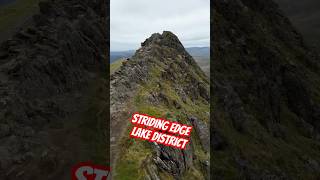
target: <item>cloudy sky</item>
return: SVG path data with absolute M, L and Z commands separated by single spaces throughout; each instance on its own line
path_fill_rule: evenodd
M 210 0 L 110 0 L 111 9 L 110 7 L 111 14 L 110 17 L 111 24 L 110 35 L 111 40 L 110 45 L 111 51 L 119 51 L 135 49 L 139 48 L 141 43 L 153 33 L 157 32 L 162 33 L 162 31 L 167 30 L 176 34 L 182 42 L 185 47 L 198 47 L 209 46 L 210 38 Z

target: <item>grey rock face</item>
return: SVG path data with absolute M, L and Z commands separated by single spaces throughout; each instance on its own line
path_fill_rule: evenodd
M 77 150 L 63 147 L 69 137 L 61 138 L 55 144 L 54 134 L 59 132 L 63 134 L 65 124 L 74 121 L 76 114 L 84 113 L 80 108 L 84 98 L 90 96 L 87 92 L 90 88 L 89 85 L 96 80 L 102 78 L 106 68 L 105 52 L 107 40 L 102 21 L 101 11 L 102 1 L 57 1 L 49 0 L 40 3 L 40 13 L 34 16 L 29 25 L 21 27 L 15 36 L 0 45 L 0 107 L 0 179 L 64 179 L 69 171 L 69 167 L 78 162 L 75 156 Z M 73 127 L 75 128 L 79 122 L 75 122 Z M 68 137 L 68 132 L 63 135 Z M 46 152 L 42 157 L 41 152 Z
M 185 150 L 181 150 L 172 148 L 167 146 L 159 145 L 155 143 L 154 148 L 156 152 L 156 156 L 153 157 L 153 160 L 157 167 L 164 171 L 165 171 L 172 175 L 177 179 L 180 179 L 182 174 L 186 171 L 186 169 L 192 166 L 193 151 L 191 147 L 190 146 Z
M 195 129 L 196 132 L 199 137 L 200 140 L 202 145 L 206 152 L 209 152 L 210 150 L 210 134 L 209 127 L 202 121 L 201 121 L 194 117 L 190 117 L 189 120 L 192 124 Z

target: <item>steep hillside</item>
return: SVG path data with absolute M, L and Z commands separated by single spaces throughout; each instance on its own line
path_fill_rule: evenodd
M 188 47 L 190 48 L 186 48 L 187 52 L 194 57 L 210 57 L 210 47 Z
M 77 0 L 48 0 L 39 4 L 40 12 L 31 19 L 26 26 L 22 26 L 18 32 L 8 40 L 1 44 L 0 51 L 0 165 L 0 179 L 70 179 L 70 168 L 80 161 L 90 160 L 102 164 L 106 164 L 106 123 L 108 108 L 108 100 L 105 96 L 108 92 L 106 64 L 107 35 L 105 14 L 107 11 L 105 1 Z
M 211 100 L 212 113 L 211 146 L 214 156 L 212 157 L 211 171 L 215 179 L 320 179 L 320 71 L 319 56 L 310 52 L 303 42 L 301 35 L 295 30 L 288 20 L 279 10 L 277 6 L 273 1 L 257 0 L 239 0 L 235 1 L 215 0 L 213 4 L 212 45 L 213 49 L 211 67 L 212 94 L 214 95 Z
M 118 179 L 203 179 L 208 176 L 209 160 L 209 81 L 192 57 L 188 54 L 176 36 L 170 32 L 164 30 L 163 34 L 154 34 L 143 43 L 142 46 L 129 61 L 124 62 L 120 69 L 111 76 L 111 88 L 110 92 L 111 104 L 111 152 L 113 172 L 113 178 Z M 195 129 L 192 134 L 192 141 L 186 150 L 180 150 L 165 146 L 129 138 L 129 133 L 132 127 L 129 123 L 129 118 L 133 112 L 138 112 L 160 117 L 166 118 L 183 123 L 193 125 Z

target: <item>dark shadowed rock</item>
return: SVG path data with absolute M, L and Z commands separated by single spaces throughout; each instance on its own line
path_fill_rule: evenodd
M 303 38 L 278 8 L 277 4 L 273 1 L 255 0 L 214 0 L 213 4 L 212 39 L 211 82 L 214 97 L 210 97 L 213 114 L 211 122 L 222 137 L 228 140 L 228 146 L 221 146 L 223 141 L 217 135 L 211 146 L 216 151 L 221 151 L 213 161 L 215 165 L 211 170 L 216 173 L 215 177 L 223 179 L 229 178 L 234 179 L 301 179 L 319 179 L 320 173 L 313 172 L 320 160 L 320 156 L 318 143 L 319 125 L 320 120 L 318 112 L 320 88 L 319 84 L 320 76 L 319 72 L 320 68 L 319 55 L 305 45 Z M 300 159 L 305 156 L 312 157 L 312 160 Z M 222 162 L 224 166 L 219 166 Z M 234 159 L 230 159 L 233 155 Z
M 220 132 L 216 130 L 211 130 L 210 135 L 211 133 L 210 143 L 211 145 L 210 146 L 215 150 L 224 150 L 226 148 L 227 144 L 226 140 L 225 139 L 221 134 L 222 133 L 218 133 Z
M 80 125 L 84 120 L 83 116 L 91 104 L 88 99 L 93 99 L 97 87 L 95 83 L 103 81 L 106 68 L 105 57 L 107 38 L 101 13 L 104 6 L 100 0 L 93 2 L 72 0 L 68 1 L 60 0 L 48 0 L 40 3 L 40 12 L 25 26 L 21 27 L 13 37 L 1 44 L 0 49 L 0 142 L 0 179 L 68 179 L 71 166 L 79 161 L 92 158 L 90 154 L 83 146 L 90 146 L 79 137 Z M 96 117 L 90 117 L 93 121 Z

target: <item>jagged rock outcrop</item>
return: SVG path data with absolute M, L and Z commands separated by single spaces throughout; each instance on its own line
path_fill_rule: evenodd
M 234 178 L 251 179 L 316 179 L 320 177 L 318 165 L 320 161 L 319 140 L 319 98 L 320 93 L 319 89 L 320 71 L 319 56 L 311 52 L 305 44 L 302 37 L 292 26 L 290 22 L 282 13 L 273 1 L 255 0 L 214 0 L 213 4 L 212 55 L 213 55 L 211 67 L 212 72 L 211 82 L 213 94 L 211 105 L 213 109 L 211 123 L 212 127 L 211 132 L 215 132 L 211 137 L 214 152 L 217 156 L 213 161 L 211 171 L 215 179 Z M 314 163 L 308 163 L 310 159 Z
M 113 159 L 113 175 L 116 179 L 129 178 L 125 175 L 130 174 L 130 178 L 163 179 L 173 178 L 176 179 L 183 179 L 187 176 L 196 179 L 205 179 L 209 177 L 208 166 L 209 168 L 209 144 L 204 144 L 209 142 L 208 124 L 209 112 L 209 80 L 190 55 L 188 54 L 179 40 L 174 34 L 165 30 L 162 34 L 156 33 L 144 41 L 131 59 L 122 65 L 120 69 L 111 76 L 111 137 L 113 141 L 111 150 Z M 191 125 L 194 123 L 198 125 L 197 130 L 192 132 L 194 135 L 189 146 L 185 150 L 181 150 L 154 143 L 145 142 L 141 140 L 136 140 L 128 139 L 128 132 L 131 126 L 127 120 L 132 113 L 136 111 L 160 117 L 161 112 L 165 113 L 170 112 L 175 112 L 180 114 L 172 120 Z M 195 116 L 192 122 L 188 120 L 189 116 Z M 199 130 L 205 132 L 199 133 Z
M 209 129 L 207 125 L 207 124 L 202 121 L 200 121 L 196 118 L 194 117 L 190 117 L 189 120 L 193 126 L 195 130 L 198 135 L 202 146 L 205 151 L 208 152 L 210 151 L 210 134 Z
M 0 51 L 0 167 L 0 179 L 70 179 L 70 168 L 79 161 L 92 160 L 93 151 L 89 153 L 85 147 L 93 145 L 84 141 L 82 137 L 87 131 L 81 127 L 90 118 L 92 124 L 98 123 L 105 128 L 105 122 L 106 116 L 97 113 L 102 111 L 105 107 L 93 107 L 91 101 L 96 99 L 98 92 L 106 91 L 107 86 L 105 81 L 107 39 L 104 19 L 107 9 L 102 0 L 91 1 L 83 0 L 72 0 L 68 1 L 60 0 L 48 0 L 40 3 L 40 13 L 35 15 L 29 25 L 23 27 L 10 39 L 1 44 Z M 103 100 L 96 100 L 97 105 Z M 99 117 L 104 122 L 98 122 Z M 89 112 L 95 115 L 90 117 Z

